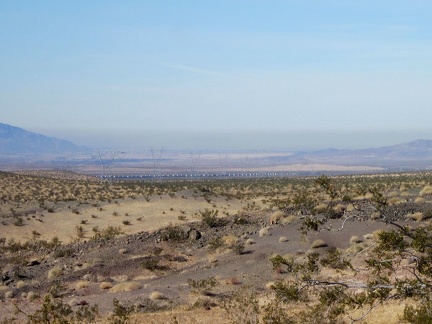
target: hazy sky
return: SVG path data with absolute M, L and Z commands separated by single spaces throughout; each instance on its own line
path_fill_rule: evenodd
M 133 146 L 169 145 L 175 138 L 177 145 L 186 147 L 195 135 L 194 145 L 204 147 L 266 145 L 279 147 L 320 146 L 346 147 L 376 146 L 424 137 L 432 138 L 432 1 L 301 0 L 295 1 L 284 0 L 105 1 L 35 1 L 1 0 L 0 8 L 0 122 L 87 144 L 101 145 L 103 139 L 123 146 L 129 134 L 133 134 L 137 140 L 128 142 Z M 233 140 L 225 134 L 237 134 Z

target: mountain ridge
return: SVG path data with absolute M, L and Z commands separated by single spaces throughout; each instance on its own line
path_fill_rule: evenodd
M 66 140 L 50 137 L 40 134 L 28 131 L 22 128 L 14 126 L 8 124 L 0 123 L 0 154 L 22 154 L 57 153 L 76 152 L 83 151 L 83 148 L 78 146 L 71 142 Z

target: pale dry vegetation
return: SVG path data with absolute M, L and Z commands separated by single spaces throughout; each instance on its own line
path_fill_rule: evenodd
M 0 298 L 6 308 L 0 321 L 39 323 L 41 318 L 60 318 L 69 323 L 95 322 L 124 323 L 138 321 L 169 323 L 198 321 L 196 314 L 204 310 L 210 310 L 204 318 L 218 318 L 220 323 L 301 323 L 400 322 L 417 323 L 431 321 L 432 273 L 432 228 L 429 219 L 432 215 L 432 176 L 426 173 L 297 178 L 148 182 L 102 182 L 94 178 L 59 172 L 40 174 L 21 172 L 20 174 L 0 173 L 0 199 L 1 232 L 0 243 L 2 280 Z M 397 313 L 393 317 L 376 315 L 390 309 Z M 13 313 L 18 304 L 18 314 Z

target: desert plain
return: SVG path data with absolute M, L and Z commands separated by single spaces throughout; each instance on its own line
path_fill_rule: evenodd
M 217 321 L 223 323 L 413 323 L 427 315 L 430 286 L 432 196 L 431 174 L 425 172 L 331 176 L 195 180 L 111 181 L 67 171 L 17 171 L 0 173 L 0 269 L 3 277 L 0 287 L 1 323 L 206 323 Z

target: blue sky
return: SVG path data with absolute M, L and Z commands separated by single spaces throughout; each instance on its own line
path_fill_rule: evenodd
M 6 123 L 85 144 L 103 145 L 104 140 L 117 145 L 147 146 L 158 145 L 196 146 L 216 148 L 227 144 L 226 134 L 232 134 L 231 146 L 252 147 L 258 142 L 261 148 L 320 147 L 359 147 L 385 145 L 418 138 L 432 138 L 432 81 L 432 3 L 428 1 L 299 1 L 265 0 L 171 1 L 15 1 L 3 0 L 0 4 L 0 122 Z

